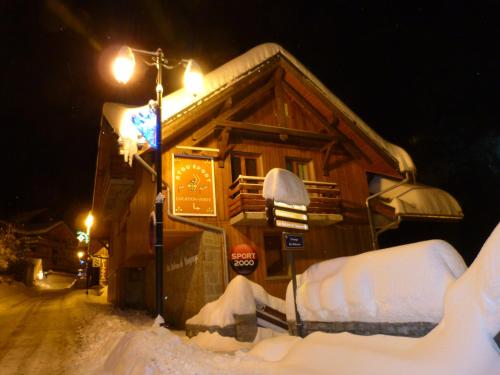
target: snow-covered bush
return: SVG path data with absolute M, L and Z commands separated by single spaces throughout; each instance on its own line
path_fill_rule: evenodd
M 6 270 L 9 266 L 9 265 L 18 260 L 18 249 L 19 243 L 14 234 L 13 233 L 11 226 L 5 226 L 4 228 L 0 228 L 0 271 Z

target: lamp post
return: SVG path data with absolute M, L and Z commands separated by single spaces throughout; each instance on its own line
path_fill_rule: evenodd
M 135 58 L 134 54 L 145 57 L 150 60 L 144 60 L 144 63 L 149 66 L 155 66 L 157 71 L 156 82 L 156 101 L 152 105 L 156 117 L 155 132 L 155 144 L 150 144 L 150 146 L 155 148 L 156 187 L 155 212 L 155 285 L 156 289 L 155 296 L 156 311 L 157 315 L 163 317 L 163 224 L 163 205 L 164 199 L 162 181 L 162 99 L 163 95 L 162 74 L 163 69 L 172 69 L 181 65 L 185 65 L 184 82 L 185 87 L 194 94 L 200 91 L 203 84 L 203 80 L 201 72 L 197 63 L 192 60 L 182 60 L 178 63 L 174 65 L 168 65 L 168 61 L 165 57 L 163 51 L 159 48 L 155 51 L 147 51 L 123 46 L 114 62 L 112 67 L 114 75 L 117 81 L 124 84 L 127 83 L 132 75 L 135 65 Z
M 94 221 L 93 214 L 89 213 L 85 221 L 86 229 L 87 227 L 87 233 L 86 231 L 88 242 L 87 241 L 86 257 L 86 294 L 88 294 L 90 278 L 89 272 L 90 254 L 90 231 Z

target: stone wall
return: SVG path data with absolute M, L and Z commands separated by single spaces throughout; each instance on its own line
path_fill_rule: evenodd
M 222 249 L 220 235 L 208 231 L 204 231 L 185 241 L 172 251 L 167 252 L 164 257 L 164 290 L 167 297 L 165 304 L 165 316 L 167 323 L 176 328 L 183 328 L 186 320 L 198 313 L 205 304 L 218 298 L 223 292 Z
M 242 315 L 234 314 L 235 324 L 228 325 L 223 327 L 215 326 L 198 325 L 186 324 L 186 336 L 191 337 L 196 336 L 198 333 L 207 331 L 212 333 L 217 332 L 222 336 L 233 337 L 237 340 L 243 342 L 253 342 L 257 333 L 257 319 L 255 314 L 246 314 Z
M 414 322 L 400 323 L 378 322 L 320 322 L 306 321 L 302 323 L 302 335 L 304 337 L 313 332 L 318 331 L 333 333 L 347 332 L 359 335 L 371 335 L 380 334 L 396 336 L 415 337 L 420 337 L 424 336 L 434 328 L 438 324 L 427 322 Z M 290 335 L 294 335 L 298 332 L 294 321 L 288 321 Z

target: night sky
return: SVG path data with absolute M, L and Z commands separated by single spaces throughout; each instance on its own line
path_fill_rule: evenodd
M 403 223 L 400 229 L 381 235 L 381 246 L 441 237 L 452 243 L 470 263 L 500 217 L 500 22 L 500 4 L 496 1 L 478 1 L 468 4 L 458 1 L 411 2 L 365 1 L 329 1 L 327 6 L 318 1 L 213 1 L 191 0 L 165 1 L 154 0 L 132 1 L 1 1 L 0 10 L 2 34 L 1 79 L 2 131 L 1 144 L 3 154 L 0 207 L 0 218 L 7 218 L 20 212 L 47 207 L 54 219 L 63 219 L 74 229 L 82 229 L 82 217 L 91 207 L 101 105 L 107 100 L 141 106 L 154 96 L 154 71 L 143 71 L 143 77 L 122 88 L 111 80 L 106 69 L 112 52 L 123 43 L 149 51 L 161 47 L 172 59 L 194 57 L 207 72 L 261 43 L 276 42 L 293 54 L 345 103 L 383 137 L 407 150 L 417 165 L 419 182 L 439 187 L 455 196 L 464 209 L 465 219 L 460 223 Z M 166 92 L 178 89 L 180 72 L 171 71 L 166 76 Z

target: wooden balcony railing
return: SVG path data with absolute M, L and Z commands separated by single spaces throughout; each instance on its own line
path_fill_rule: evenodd
M 242 212 L 265 212 L 265 201 L 262 195 L 262 191 L 264 178 L 256 176 L 246 176 L 240 175 L 231 185 L 229 189 L 229 209 L 230 217 L 233 217 Z M 340 192 L 335 183 L 315 181 L 303 181 L 310 198 L 310 204 L 308 208 L 308 213 L 323 214 L 340 214 L 341 210 L 341 203 Z

